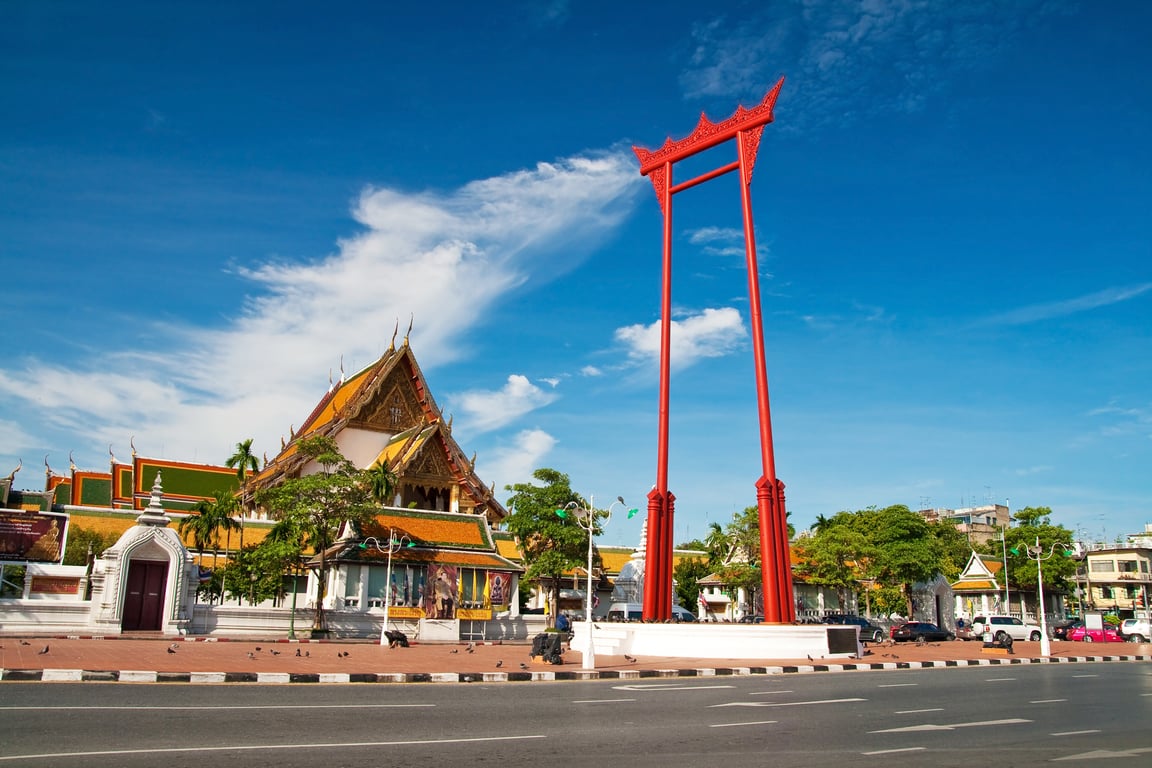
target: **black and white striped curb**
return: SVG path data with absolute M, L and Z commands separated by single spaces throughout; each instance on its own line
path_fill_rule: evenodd
M 1030 658 L 1019 657 L 937 661 L 923 661 L 708 668 L 537 671 L 464 673 L 336 673 L 164 672 L 131 670 L 23 669 L 0 669 L 0 682 L 87 682 L 220 684 L 225 683 L 285 684 L 296 683 L 338 684 L 345 683 L 448 683 L 619 680 L 626 679 L 740 676 L 915 669 L 1100 662 L 1152 662 L 1152 656 L 1129 656 L 1036 657 Z

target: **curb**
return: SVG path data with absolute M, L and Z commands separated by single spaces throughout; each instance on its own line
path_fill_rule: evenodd
M 773 675 L 833 672 L 885 671 L 889 670 L 1105 662 L 1133 662 L 1152 661 L 1152 656 L 1025 657 L 901 662 L 667 669 L 540 671 L 468 673 L 334 673 L 164 672 L 133 670 L 21 669 L 0 669 L 0 682 L 108 682 L 131 683 L 188 683 L 211 684 L 236 683 L 276 684 L 411 683 L 536 682 Z

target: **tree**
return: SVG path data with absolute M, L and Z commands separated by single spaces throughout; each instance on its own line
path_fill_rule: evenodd
M 677 561 L 673 571 L 677 601 L 682 605 L 694 611 L 697 605 L 700 591 L 698 581 L 712 573 L 709 558 L 685 557 Z M 705 545 L 698 540 L 677 545 L 677 549 L 700 550 L 705 550 Z
M 367 479 L 370 493 L 373 499 L 383 506 L 390 506 L 392 501 L 397 482 L 397 476 L 389 467 L 382 463 L 376 462 L 366 472 Z
M 534 580 L 546 587 L 550 626 L 554 624 L 561 578 L 568 571 L 586 565 L 588 533 L 580 524 L 570 519 L 561 518 L 556 512 L 573 502 L 583 509 L 588 509 L 588 503 L 573 492 L 567 475 L 551 468 L 541 468 L 534 471 L 532 477 L 544 484 L 523 483 L 505 486 L 505 490 L 513 492 L 506 504 L 511 511 L 503 521 L 504 527 L 516 537 L 526 567 L 525 580 Z
M 259 468 L 257 458 L 252 451 L 253 437 L 236 443 L 235 451 L 225 462 L 225 466 L 235 469 L 237 478 L 242 488 L 248 471 L 257 472 Z M 243 551 L 244 541 L 243 515 L 238 503 L 235 510 L 240 513 L 240 547 Z M 230 550 L 230 534 L 226 546 Z
M 880 509 L 871 508 L 853 514 L 851 524 L 869 540 L 872 546 L 872 557 L 865 570 L 882 586 L 899 587 L 905 598 L 905 615 L 912 616 L 912 588 L 915 583 L 928 581 L 940 573 L 941 554 L 939 542 L 924 518 L 903 505 L 895 505 Z
M 68 530 L 67 543 L 63 560 L 63 565 L 87 565 L 89 546 L 94 557 L 98 557 L 107 549 L 114 545 L 118 539 L 117 535 L 109 533 L 105 534 L 98 531 L 88 529 L 72 524 Z
M 261 491 L 257 501 L 267 507 L 277 520 L 268 537 L 272 542 L 292 544 L 296 549 L 292 556 L 311 550 L 318 558 L 317 572 L 318 592 L 314 616 L 313 635 L 321 635 L 327 630 L 324 605 L 330 550 L 342 525 L 346 523 L 358 524 L 372 518 L 377 508 L 373 503 L 365 472 L 359 470 L 341 454 L 335 440 L 326 436 L 313 436 L 299 440 L 297 451 L 320 466 L 320 472 L 286 480 L 277 486 Z
M 1005 531 L 1005 541 L 1009 562 L 1009 572 L 1012 582 L 1020 589 L 1038 589 L 1038 579 L 1036 553 L 1042 558 L 1040 562 L 1045 587 L 1061 590 L 1069 588 L 1069 579 L 1075 574 L 1076 562 L 1065 554 L 1065 547 L 1059 545 L 1072 545 L 1073 533 L 1063 526 L 1053 525 L 1050 521 L 1052 510 L 1047 507 L 1024 507 L 1012 516 L 1018 525 Z M 990 541 L 987 554 L 1003 554 L 1003 549 L 993 548 Z M 1041 551 L 1029 553 L 1029 548 L 1038 547 Z
M 796 572 L 809 583 L 832 587 L 836 590 L 839 610 L 844 611 L 848 608 L 847 594 L 849 589 L 856 588 L 875 555 L 874 549 L 864 534 L 852 525 L 836 524 L 830 519 L 821 517 L 823 521 L 813 536 L 806 538 L 796 546 Z
M 253 438 L 250 438 L 237 443 L 235 451 L 225 462 L 225 466 L 236 470 L 237 478 L 241 485 L 245 482 L 247 471 L 257 472 L 259 467 L 257 458 L 252 451 Z
M 232 517 L 237 506 L 236 497 L 230 492 L 217 492 L 212 500 L 202 499 L 195 504 L 192 509 L 193 513 L 180 521 L 177 527 L 182 536 L 191 535 L 200 563 L 203 559 L 204 552 L 210 545 L 213 549 L 213 571 L 216 570 L 219 547 L 219 532 L 223 530 L 229 532 L 238 528 L 240 524 Z M 203 589 L 213 595 L 211 583 Z

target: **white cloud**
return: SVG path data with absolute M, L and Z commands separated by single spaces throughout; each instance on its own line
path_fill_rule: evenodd
M 525 414 L 555 401 L 560 395 L 545 391 L 531 383 L 527 377 L 515 374 L 509 376 L 504 387 L 496 391 L 473 390 L 455 396 L 451 399 L 461 407 L 467 426 L 478 433 L 499 428 L 513 422 Z
M 108 442 L 122 450 L 133 433 L 142 454 L 220 462 L 238 439 L 254 437 L 256 451 L 274 452 L 293 421 L 302 419 L 328 386 L 326 374 L 343 361 L 349 374 L 382 355 L 398 321 L 401 336 L 414 317 L 413 342 L 426 369 L 466 355 L 459 340 L 483 319 L 490 305 L 527 282 L 550 280 L 571 269 L 627 216 L 643 183 L 628 152 L 616 150 L 563 159 L 466 185 L 445 193 L 406 194 L 389 188 L 366 188 L 352 212 L 364 230 L 340 242 L 335 252 L 307 263 L 272 262 L 241 271 L 255 289 L 232 323 L 221 329 L 161 326 L 148 328 L 156 346 L 112 356 L 105 355 L 65 367 L 31 359 L 18 368 L 0 368 L 0 404 L 9 413 L 18 413 L 25 433 L 46 422 L 86 427 L 76 454 L 94 466 L 104 465 Z M 556 258 L 556 243 L 564 243 L 564 258 Z
M 546 465 L 545 459 L 558 441 L 544 430 L 534 429 L 518 432 L 512 444 L 496 449 L 491 470 L 493 476 L 501 478 L 501 486 L 532 481 L 532 473 L 538 468 Z M 488 462 L 484 461 L 476 469 L 482 477 L 489 477 Z
M 712 309 L 708 308 L 697 314 L 672 320 L 670 335 L 671 354 L 670 363 L 673 367 L 681 369 L 688 367 L 702 359 L 723 356 L 738 348 L 747 337 L 747 332 L 738 310 L 731 308 Z M 629 358 L 635 361 L 659 360 L 660 350 L 660 320 L 648 325 L 634 325 L 616 329 L 615 338 L 626 346 Z
M 588 377 L 598 377 L 603 375 L 603 372 L 598 366 L 588 365 L 581 369 L 581 374 Z
M 981 325 L 1021 325 L 1056 318 L 1111 305 L 1138 297 L 1152 290 L 1152 283 L 1144 283 L 1139 285 L 1106 289 L 1068 300 L 1038 304 L 1020 308 L 988 318 Z

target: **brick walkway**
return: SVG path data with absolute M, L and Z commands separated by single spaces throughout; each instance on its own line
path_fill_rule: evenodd
M 365 641 L 300 642 L 190 638 L 97 638 L 0 636 L 0 667 L 6 680 L 43 678 L 23 671 L 80 670 L 95 672 L 144 671 L 160 673 L 220 673 L 236 679 L 253 679 L 279 673 L 303 681 L 316 681 L 317 676 L 358 677 L 389 676 L 393 679 L 451 679 L 453 675 L 493 679 L 528 679 L 533 673 L 555 673 L 564 678 L 581 671 L 581 653 L 567 650 L 562 666 L 536 663 L 530 659 L 528 644 L 477 644 L 471 652 L 466 644 L 414 644 L 407 648 L 388 649 Z M 1031 659 L 1040 660 L 1039 643 L 1017 642 L 1012 656 L 986 652 L 980 642 L 952 642 L 871 647 L 863 659 L 701 659 L 685 657 L 647 656 L 631 661 L 621 656 L 596 656 L 596 669 L 606 676 L 654 675 L 661 670 L 679 670 L 690 675 L 692 670 L 786 667 L 788 671 L 805 671 L 830 665 L 865 668 L 871 665 L 910 665 L 918 667 L 930 662 L 967 664 L 981 659 L 996 663 L 1014 663 Z M 1053 660 L 1152 660 L 1152 645 L 1052 642 Z M 536 679 L 553 677 L 536 674 Z M 89 679 L 110 679 L 89 675 Z

